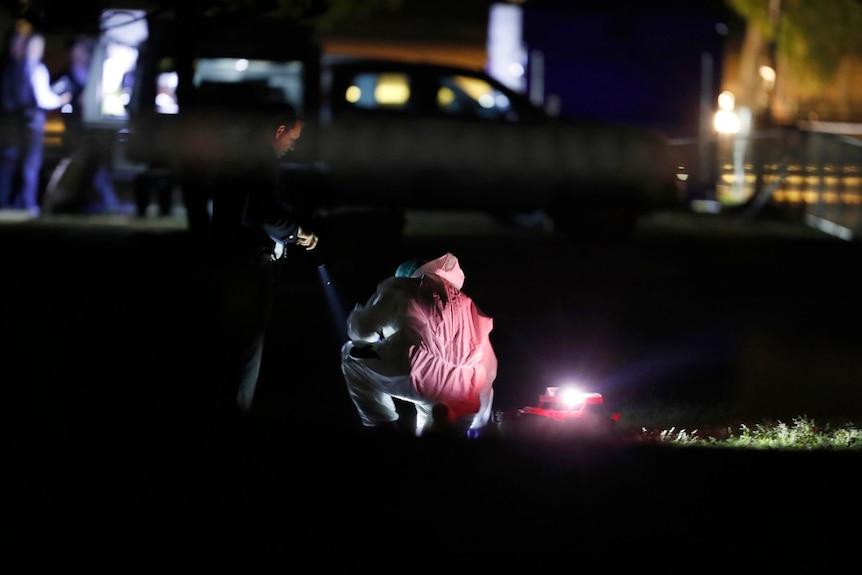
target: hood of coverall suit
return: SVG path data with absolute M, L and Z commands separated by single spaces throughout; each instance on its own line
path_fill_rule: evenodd
M 457 290 L 462 290 L 465 279 L 465 275 L 460 266 L 458 258 L 449 252 L 422 265 L 414 272 L 412 277 L 420 277 L 425 274 L 434 274 L 444 279 L 454 286 Z

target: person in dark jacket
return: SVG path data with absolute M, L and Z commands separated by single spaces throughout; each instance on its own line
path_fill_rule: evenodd
M 291 105 L 260 106 L 251 114 L 221 114 L 216 129 L 221 136 L 215 148 L 212 139 L 206 138 L 200 142 L 201 159 L 215 167 L 207 174 L 208 181 L 199 183 L 211 194 L 211 221 L 207 234 L 210 253 L 214 256 L 218 290 L 218 374 L 221 403 L 218 412 L 231 418 L 236 414 L 244 416 L 250 412 L 260 372 L 266 331 L 273 300 L 274 267 L 281 252 L 291 245 L 314 251 L 319 239 L 299 218 L 293 206 L 284 200 L 280 192 L 281 157 L 294 148 L 302 133 L 303 122 Z M 193 153 L 193 142 L 189 141 L 189 152 Z
M 0 156 L 0 202 L 6 207 L 13 207 L 25 210 L 32 216 L 40 216 L 40 173 L 42 169 L 46 111 L 57 109 L 71 101 L 71 92 L 55 93 L 50 84 L 50 73 L 43 61 L 45 46 L 45 37 L 23 27 L 12 32 L 9 44 L 9 56 L 4 61 L 0 76 L 2 80 L 1 100 L 5 127 Z
M 97 41 L 90 36 L 76 36 L 67 43 L 68 62 L 55 76 L 52 86 L 56 93 L 71 92 L 72 100 L 61 109 L 64 125 L 63 144 L 67 157 L 60 163 L 49 181 L 46 189 L 44 207 L 50 211 L 96 213 L 116 213 L 124 211 L 115 190 L 111 164 L 111 148 L 109 139 L 98 131 L 88 128 L 83 121 L 84 94 L 88 79 L 92 55 Z
M 0 62 L 0 209 L 9 209 L 13 207 L 13 199 L 17 174 L 18 144 L 21 133 L 21 105 L 31 99 L 29 85 L 20 81 L 23 74 L 27 40 L 32 33 L 32 26 L 24 20 L 18 20 L 7 32 L 4 39 L 4 49 Z

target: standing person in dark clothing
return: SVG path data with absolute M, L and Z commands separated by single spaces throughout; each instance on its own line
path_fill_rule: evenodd
M 27 42 L 32 33 L 32 26 L 24 20 L 18 20 L 6 35 L 2 60 L 0 64 L 0 209 L 12 208 L 13 197 L 17 173 L 18 145 L 21 129 L 21 117 L 20 108 L 31 100 L 31 95 L 27 86 L 20 81 L 24 73 L 24 63 Z
M 302 132 L 303 122 L 291 105 L 260 106 L 251 116 L 224 117 L 218 128 L 225 136 L 220 140 L 224 144 L 206 185 L 212 194 L 212 219 L 209 231 L 211 253 L 215 258 L 218 292 L 218 376 L 220 388 L 219 414 L 231 418 L 247 415 L 251 409 L 260 371 L 265 336 L 273 299 L 274 266 L 280 251 L 293 244 L 312 251 L 318 244 L 318 237 L 298 220 L 293 206 L 280 198 L 281 157 L 293 149 Z
M 59 93 L 68 91 L 73 95 L 70 104 L 63 107 L 64 133 L 64 147 L 68 156 L 56 169 L 46 189 L 45 207 L 51 211 L 66 211 L 95 213 L 120 211 L 121 205 L 116 195 L 111 169 L 109 140 L 99 136 L 98 132 L 86 128 L 83 121 L 84 94 L 90 70 L 90 63 L 96 40 L 90 37 L 80 36 L 72 39 L 67 47 L 68 59 L 66 66 L 56 75 L 52 88 Z
M 58 95 L 52 89 L 50 83 L 50 73 L 42 60 L 45 48 L 45 38 L 41 35 L 15 31 L 13 37 L 11 56 L 4 63 L 2 74 L 2 100 L 4 116 L 8 121 L 0 162 L 0 200 L 10 201 L 14 207 L 26 210 L 30 215 L 37 216 L 41 214 L 39 193 L 40 173 L 42 166 L 46 111 L 57 109 L 71 101 L 72 95 L 68 91 Z M 20 184 L 8 199 L 8 190 L 15 190 L 14 183 L 17 177 Z M 20 44 L 24 40 L 23 61 L 21 57 Z

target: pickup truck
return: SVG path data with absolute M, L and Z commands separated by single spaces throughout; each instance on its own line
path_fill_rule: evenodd
M 115 26 L 104 24 L 94 77 L 104 79 L 91 89 L 91 125 L 116 132 L 118 173 L 131 170 L 139 192 L 159 182 L 172 181 L 185 127 L 194 107 L 218 104 L 227 113 L 264 101 L 287 100 L 300 110 L 306 124 L 301 143 L 285 165 L 315 189 L 315 209 L 330 210 L 349 207 L 438 210 L 479 210 L 502 216 L 543 210 L 558 231 L 620 236 L 630 235 L 640 215 L 679 203 L 673 150 L 665 136 L 645 129 L 599 121 L 554 117 L 481 70 L 425 63 L 322 55 L 311 31 L 270 20 L 225 24 L 205 18 L 189 38 L 180 35 L 172 19 L 155 16 L 135 19 L 114 14 Z M 126 72 L 106 82 L 109 65 Z

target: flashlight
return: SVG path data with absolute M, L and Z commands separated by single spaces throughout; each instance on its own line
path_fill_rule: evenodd
M 334 286 L 327 268 L 325 264 L 321 263 L 317 267 L 319 279 L 328 303 L 339 339 L 339 341 L 343 341 L 346 337 L 346 318 L 343 306 Z

